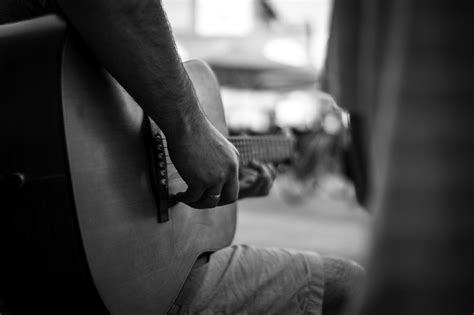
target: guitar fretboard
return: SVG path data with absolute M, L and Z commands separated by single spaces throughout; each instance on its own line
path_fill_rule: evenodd
M 264 136 L 234 136 L 228 137 L 228 140 L 236 147 L 240 154 L 240 162 L 243 166 L 247 164 L 253 159 L 263 162 L 271 162 L 276 163 L 285 161 L 291 157 L 294 149 L 294 139 L 280 135 L 268 135 Z

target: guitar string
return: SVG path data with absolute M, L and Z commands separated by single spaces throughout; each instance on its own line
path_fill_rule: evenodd
M 288 147 L 284 145 L 289 143 L 288 139 L 284 139 L 278 138 L 280 139 L 273 138 L 267 137 L 269 138 L 252 139 L 254 141 L 250 142 L 246 141 L 251 139 L 239 138 L 229 139 L 230 140 L 234 140 L 234 145 L 241 147 L 242 151 L 246 153 L 250 149 L 254 147 L 255 147 L 255 140 L 266 141 L 270 140 L 271 141 L 281 141 L 283 146 L 278 149 L 284 150 L 284 149 L 288 150 Z M 167 153 L 167 146 L 163 144 L 163 148 L 165 151 L 165 158 L 170 159 L 170 155 L 168 154 Z M 167 161 L 166 166 L 173 165 L 174 167 L 173 163 L 168 162 Z M 249 160 L 249 158 L 244 156 L 241 160 Z M 163 143 L 165 143 L 167 139 L 162 139 Z M 272 151 L 278 148 L 271 148 L 271 152 Z

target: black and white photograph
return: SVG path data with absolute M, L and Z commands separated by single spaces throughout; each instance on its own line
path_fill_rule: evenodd
M 0 0 L 0 315 L 301 315 L 474 315 L 474 1 L 465 0 Z

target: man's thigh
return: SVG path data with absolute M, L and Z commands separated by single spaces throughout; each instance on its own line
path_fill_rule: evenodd
M 212 254 L 208 263 L 203 266 L 193 269 L 185 284 L 180 296 L 170 312 L 172 314 L 267 314 L 321 314 L 322 302 L 324 291 L 324 282 L 323 261 L 317 253 L 271 248 L 259 248 L 242 245 L 236 245 L 218 251 Z

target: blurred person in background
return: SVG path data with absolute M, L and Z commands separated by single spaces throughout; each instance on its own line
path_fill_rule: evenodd
M 335 97 L 338 104 L 356 114 L 361 122 L 362 138 L 367 147 L 362 149 L 369 156 L 371 180 L 370 207 L 378 218 L 368 272 L 367 294 L 359 313 L 364 315 L 377 314 L 471 314 L 474 310 L 474 257 L 473 166 L 474 156 L 472 124 L 474 109 L 473 76 L 474 36 L 473 1 L 414 0 L 354 1 L 335 0 L 327 60 L 326 87 Z
M 8 0 L 0 3 L 0 25 L 52 13 L 56 13 L 66 17 L 79 32 L 97 58 L 162 128 L 168 139 L 171 156 L 180 174 L 190 187 L 187 192 L 180 197 L 180 201 L 208 208 L 236 201 L 238 191 L 237 172 L 237 154 L 234 147 L 212 127 L 200 110 L 189 79 L 185 73 L 174 47 L 174 42 L 163 10 L 159 1 L 122 1 L 100 0 L 79 2 L 66 0 L 48 1 L 41 0 L 19 1 Z M 359 292 L 359 287 L 364 273 L 360 265 L 347 260 L 321 256 L 316 253 L 278 249 L 267 249 L 242 245 L 225 248 L 207 256 L 191 273 L 170 313 L 223 312 L 229 314 L 240 312 L 256 313 L 315 314 L 340 314 Z M 268 193 L 274 178 L 273 171 L 268 166 L 255 162 L 246 169 L 240 169 L 240 197 L 260 196 Z M 22 295 L 25 300 L 20 303 L 29 309 L 43 310 Z M 176 125 L 181 131 L 190 130 L 188 135 L 178 131 L 179 139 L 172 141 Z M 68 312 L 78 312 L 80 305 L 74 310 L 72 305 Z M 135 64 L 154 65 L 149 67 L 136 67 Z M 9 292 L 9 286 L 2 288 L 2 293 Z M 57 296 L 56 300 L 59 306 L 63 301 Z M 159 98 L 161 106 L 154 106 Z M 57 308 L 52 308 L 47 311 L 54 313 Z M 38 291 L 36 299 L 42 296 Z

